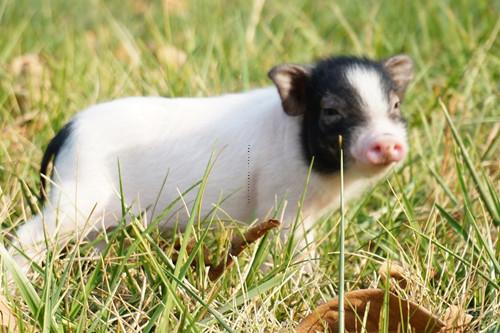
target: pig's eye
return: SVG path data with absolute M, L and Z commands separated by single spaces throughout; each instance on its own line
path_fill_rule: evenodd
M 324 117 L 328 119 L 329 122 L 331 122 L 340 120 L 343 116 L 337 109 L 333 108 L 323 108 L 322 111 Z
M 400 105 L 400 101 L 398 101 L 394 103 L 394 109 L 399 109 Z

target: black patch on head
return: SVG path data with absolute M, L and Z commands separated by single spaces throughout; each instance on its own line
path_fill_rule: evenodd
M 336 172 L 340 170 L 340 155 L 339 136 L 342 136 L 344 153 L 344 161 L 346 168 L 350 161 L 349 148 L 353 139 L 352 135 L 356 128 L 364 125 L 367 121 L 367 116 L 363 108 L 363 102 L 353 86 L 348 81 L 346 73 L 350 68 L 359 67 L 379 73 L 383 87 L 388 97 L 393 85 L 391 80 L 380 63 L 365 58 L 347 57 L 337 57 L 319 61 L 312 71 L 306 87 L 306 96 L 307 110 L 304 114 L 301 137 L 304 155 L 309 164 L 314 156 L 313 170 L 323 173 Z

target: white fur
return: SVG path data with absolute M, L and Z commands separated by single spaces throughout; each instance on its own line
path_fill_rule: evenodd
M 245 222 L 265 218 L 282 199 L 288 203 L 283 220 L 286 231 L 294 218 L 300 197 L 303 191 L 309 165 L 303 158 L 299 134 L 301 118 L 288 116 L 282 109 L 280 98 L 274 86 L 244 93 L 205 98 L 189 98 L 131 97 L 96 105 L 76 115 L 73 121 L 72 134 L 57 157 L 49 201 L 40 215 L 27 222 L 18 232 L 18 244 L 33 258 L 38 254 L 35 244 L 43 244 L 45 230 L 51 239 L 64 235 L 75 237 L 75 232 L 84 234 L 92 227 L 98 230 L 114 226 L 121 215 L 118 164 L 119 162 L 125 202 L 137 213 L 146 211 L 150 221 L 153 210 L 156 216 L 181 193 L 201 179 L 212 154 L 214 163 L 203 200 L 202 216 L 206 214 L 223 198 L 228 197 L 215 212 L 221 219 L 233 218 Z M 325 176 L 312 173 L 301 216 L 309 223 L 326 212 L 339 206 L 339 175 Z M 383 174 L 378 170 L 369 172 L 356 166 L 346 171 L 345 185 L 347 197 L 354 195 Z M 180 204 L 175 209 L 176 214 L 166 217 L 163 224 L 166 228 L 176 221 L 183 227 L 196 194 L 196 189 L 183 197 L 187 208 Z M 356 87 L 380 88 L 369 74 L 366 82 L 353 79 Z M 370 107 L 379 107 L 380 101 L 368 101 Z M 250 176 L 250 189 L 246 187 Z M 165 186 L 160 190 L 166 176 Z
M 381 77 L 375 70 L 359 66 L 351 66 L 346 72 L 346 78 L 354 88 L 361 98 L 364 104 L 366 112 L 372 117 L 374 118 L 387 115 L 388 109 L 388 101 L 382 85 Z

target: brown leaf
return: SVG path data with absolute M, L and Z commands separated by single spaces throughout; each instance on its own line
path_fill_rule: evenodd
M 15 317 L 10 310 L 10 309 L 7 304 L 7 300 L 2 296 L 0 294 L 0 331 L 3 332 L 17 332 L 19 331 L 16 324 L 16 319 Z
M 171 45 L 164 45 L 159 47 L 155 50 L 155 54 L 158 60 L 162 63 L 175 69 L 180 67 L 186 63 L 187 59 L 187 54 L 183 51 L 176 47 Z
M 12 84 L 14 95 L 21 109 L 28 109 L 31 101 L 42 101 L 46 102 L 47 96 L 47 92 L 50 88 L 51 85 L 49 77 L 49 73 L 40 56 L 34 53 L 30 53 L 15 57 L 9 64 L 9 71 L 12 76 Z
M 147 12 L 151 7 L 151 3 L 149 1 L 139 0 L 133 0 L 131 4 L 132 5 L 132 9 L 135 13 L 139 14 L 143 14 Z
M 465 311 L 457 306 L 451 305 L 446 311 L 444 315 L 444 320 L 446 327 L 442 329 L 442 332 L 450 332 L 459 333 L 466 332 L 468 327 L 470 324 L 473 318 L 471 315 L 465 313 Z
M 204 257 L 205 266 L 209 267 L 208 275 L 210 280 L 213 281 L 217 280 L 223 273 L 227 269 L 232 266 L 235 257 L 239 256 L 247 247 L 266 234 L 270 230 L 280 225 L 280 222 L 276 220 L 271 219 L 260 223 L 248 229 L 243 236 L 239 235 L 235 236 L 231 241 L 231 246 L 228 252 L 226 259 L 218 264 L 213 264 L 208 249 L 204 246 L 202 246 Z M 191 254 L 194 249 L 196 244 L 194 240 L 191 240 L 186 247 L 187 254 Z M 177 241 L 174 245 L 174 250 L 179 251 L 181 247 L 180 241 Z M 172 255 L 173 262 L 176 262 L 179 254 L 175 251 Z M 192 266 L 198 265 L 197 261 L 193 261 Z
M 42 62 L 38 54 L 31 53 L 25 54 L 14 58 L 10 64 L 10 72 L 15 76 L 28 76 L 37 78 L 41 76 L 44 70 Z
M 138 66 L 140 64 L 141 60 L 141 56 L 139 51 L 133 44 L 128 41 L 122 41 L 115 50 L 114 53 L 117 59 L 121 61 L 125 62 L 134 67 Z
M 225 269 L 229 268 L 233 263 L 233 258 L 238 256 L 241 252 L 251 244 L 266 234 L 270 230 L 279 226 L 280 222 L 271 218 L 270 220 L 265 221 L 258 224 L 246 231 L 242 238 L 240 235 L 233 237 L 230 250 L 225 261 L 222 262 L 215 266 L 211 266 L 209 272 L 209 277 L 211 281 L 215 281 L 217 279 L 221 276 Z
M 92 30 L 87 30 L 89 31 L 85 31 L 84 36 L 85 42 L 88 48 L 92 50 L 92 51 L 96 51 L 98 47 L 98 38 L 96 32 Z
M 211 264 L 211 257 L 209 251 L 204 244 L 203 246 L 202 244 L 202 248 L 201 248 L 203 252 L 205 265 L 210 266 Z M 173 253 L 171 258 L 175 264 L 178 258 L 178 252 L 181 248 L 181 244 L 180 240 L 177 240 L 174 245 L 174 250 L 177 251 Z M 196 245 L 196 243 L 194 239 L 188 242 L 186 249 L 186 252 L 190 255 L 194 249 Z M 196 261 L 193 261 L 192 266 L 196 267 L 197 263 Z
M 163 0 L 163 4 L 165 9 L 170 13 L 181 13 L 186 11 L 187 7 L 187 1 L 183 0 Z
M 403 290 L 407 286 L 408 278 L 408 273 L 400 264 L 393 262 L 389 261 L 385 261 L 379 268 L 378 272 L 382 280 L 386 281 L 388 275 L 390 279 L 394 279 Z
M 346 332 L 379 332 L 381 313 L 384 309 L 384 290 L 378 289 L 363 289 L 349 292 L 345 296 L 345 328 Z M 388 297 L 388 315 L 389 313 L 388 328 L 388 332 L 400 332 L 409 325 L 414 333 L 432 333 L 437 332 L 446 325 L 426 309 L 409 301 L 403 300 L 389 292 Z M 338 333 L 338 312 L 339 314 L 338 297 L 326 303 L 321 305 L 302 321 L 296 329 L 297 333 L 327 332 Z M 366 317 L 365 327 L 363 323 Z

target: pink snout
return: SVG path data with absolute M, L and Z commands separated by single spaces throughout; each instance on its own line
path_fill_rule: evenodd
M 406 143 L 399 138 L 392 135 L 381 135 L 369 141 L 364 152 L 365 158 L 370 164 L 377 165 L 387 165 L 392 163 L 401 161 L 405 157 L 406 153 Z

